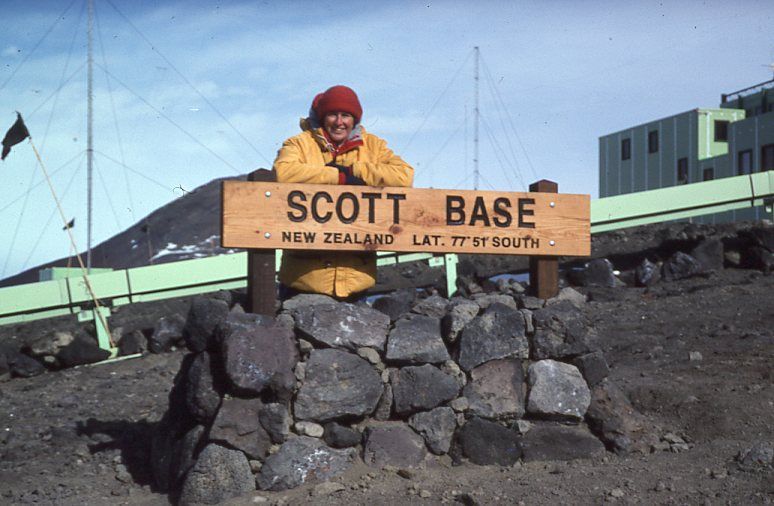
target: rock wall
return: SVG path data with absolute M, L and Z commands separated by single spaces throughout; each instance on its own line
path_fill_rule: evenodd
M 237 303 L 231 309 L 226 301 L 201 297 L 194 301 L 183 331 L 189 351 L 170 394 L 169 407 L 153 439 L 152 466 L 157 485 L 184 503 L 214 503 L 255 489 L 282 490 L 340 475 L 358 460 L 375 467 L 413 468 L 446 454 L 455 462 L 505 466 L 524 461 L 585 458 L 609 450 L 623 452 L 644 448 L 649 432 L 622 392 L 608 379 L 605 358 L 594 346 L 594 333 L 582 310 L 586 297 L 569 287 L 548 302 L 526 295 L 518 282 L 506 281 L 496 291 L 446 299 L 436 294 L 418 298 L 415 291 L 397 292 L 368 304 L 339 303 L 323 295 L 300 295 L 286 301 L 276 319 L 245 313 Z

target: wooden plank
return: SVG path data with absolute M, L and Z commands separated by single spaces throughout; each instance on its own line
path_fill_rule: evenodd
M 258 244 L 263 248 L 249 248 L 247 252 L 247 305 L 246 312 L 265 315 L 274 315 L 276 311 L 277 296 L 275 283 L 276 253 L 274 247 Z M 264 169 L 259 169 L 248 175 L 248 180 L 252 182 L 276 182 L 276 174 L 272 171 Z M 224 195 L 226 185 L 224 182 Z
M 532 294 L 541 299 L 547 299 L 554 296 L 558 293 L 558 259 L 546 256 L 530 256 L 530 290 Z M 540 180 L 530 185 L 529 192 L 539 192 L 544 193 L 557 194 L 558 190 L 558 184 L 554 182 L 546 180 Z
M 223 247 L 325 250 L 431 252 L 438 253 L 475 253 L 562 256 L 588 256 L 590 252 L 590 200 L 588 195 L 500 192 L 267 183 L 228 181 L 223 183 Z

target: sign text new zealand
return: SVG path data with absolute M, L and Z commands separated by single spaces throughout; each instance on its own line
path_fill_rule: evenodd
M 375 251 L 404 251 L 572 256 L 588 256 L 590 252 L 589 195 L 421 189 L 409 188 L 315 185 L 225 181 L 223 185 L 222 243 L 224 247 L 282 249 Z

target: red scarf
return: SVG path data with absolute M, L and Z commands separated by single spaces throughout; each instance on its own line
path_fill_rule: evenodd
M 334 159 L 339 155 L 345 153 L 363 145 L 363 142 L 360 129 L 357 125 L 350 135 L 350 137 L 337 147 L 330 138 L 327 131 L 323 128 L 322 130 L 325 142 L 326 148 L 332 154 Z

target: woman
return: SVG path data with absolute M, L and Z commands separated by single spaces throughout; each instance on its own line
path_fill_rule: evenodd
M 301 120 L 302 133 L 286 140 L 279 152 L 273 166 L 278 182 L 410 187 L 413 181 L 413 168 L 388 149 L 385 141 L 365 131 L 361 124 L 362 108 L 355 92 L 346 86 L 334 86 L 314 98 L 309 117 Z M 281 298 L 285 298 L 295 292 L 321 293 L 341 299 L 350 299 L 376 283 L 376 258 L 374 253 L 360 252 L 307 252 L 290 250 L 285 252 L 280 270 Z

